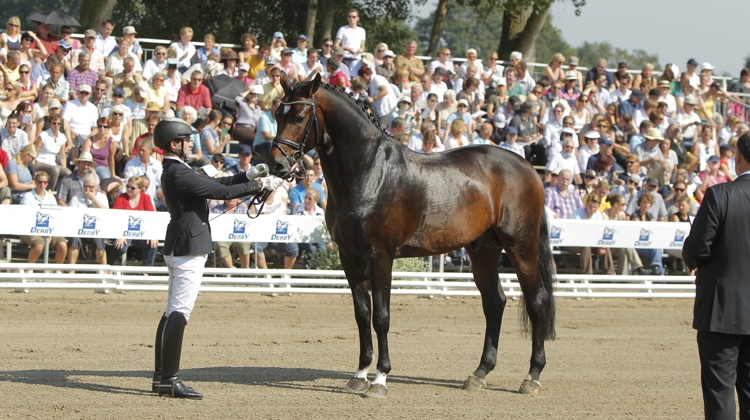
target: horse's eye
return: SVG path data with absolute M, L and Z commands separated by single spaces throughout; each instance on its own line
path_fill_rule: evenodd
M 304 120 L 304 115 L 296 115 L 295 118 L 295 123 L 297 124 L 301 124 Z

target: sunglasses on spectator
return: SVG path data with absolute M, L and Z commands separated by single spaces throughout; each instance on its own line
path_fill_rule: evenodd
M 324 47 L 332 48 L 333 46 L 333 44 L 323 44 Z
M 48 184 L 48 181 L 44 180 L 45 181 L 41 180 L 36 180 L 35 182 L 39 184 Z
M 31 72 L 29 71 L 19 71 L 19 74 L 28 74 Z
M 378 50 L 375 51 L 379 53 L 385 52 L 386 51 L 382 49 L 378 49 Z
M 677 192 L 684 192 L 687 190 L 684 188 L 675 188 L 673 189 Z
M 111 114 L 114 116 L 123 116 L 123 113 L 115 112 Z
M 160 56 L 166 55 L 166 53 L 164 52 L 158 52 L 154 54 Z
M 8 23 L 7 26 L 12 27 L 19 27 L 19 25 L 17 24 L 12 23 Z
M 232 123 L 232 121 L 222 121 L 222 124 L 229 125 L 233 124 Z
M 98 128 L 107 129 L 110 127 L 107 125 L 97 125 Z
M 15 89 L 11 87 L 6 87 L 5 90 L 7 92 L 11 91 L 15 91 Z
M 127 188 L 129 190 L 135 190 L 139 187 L 128 185 Z
M 599 124 L 598 127 L 602 128 L 603 126 L 603 128 L 607 128 L 607 125 L 605 124 Z
M 223 164 L 226 162 L 223 160 L 218 160 L 214 159 L 213 162 L 219 164 Z
M 62 123 L 58 122 L 50 122 L 49 125 L 59 125 Z
M 191 81 L 198 82 L 202 82 L 203 80 L 203 78 L 192 78 Z
M 584 177 L 587 179 L 597 179 L 595 178 L 597 177 L 588 175 Z

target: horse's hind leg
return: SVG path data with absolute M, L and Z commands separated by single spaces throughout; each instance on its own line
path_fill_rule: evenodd
M 371 329 L 371 314 L 370 281 L 365 277 L 364 272 L 365 267 L 349 258 L 345 253 L 340 251 L 340 258 L 352 293 L 356 323 L 358 327 L 360 347 L 359 361 L 358 368 L 353 377 L 347 384 L 345 388 L 352 391 L 361 392 L 367 391 L 370 385 L 367 376 L 369 368 L 373 360 L 373 345 Z
M 480 390 L 486 386 L 485 376 L 496 367 L 499 337 L 504 309 L 506 305 L 506 297 L 501 287 L 497 269 L 501 254 L 501 248 L 484 246 L 475 251 L 467 249 L 472 262 L 472 266 L 475 283 L 481 294 L 483 309 L 486 321 L 486 331 L 483 351 L 479 366 L 473 374 L 468 377 L 464 383 L 463 388 L 470 391 Z
M 518 244 L 505 249 L 515 269 L 524 297 L 525 309 L 532 326 L 532 352 L 530 362 L 530 369 L 519 390 L 522 394 L 539 394 L 541 387 L 539 377 L 546 363 L 544 343 L 548 333 L 545 323 L 549 316 L 555 316 L 548 313 L 550 306 L 550 297 L 547 290 L 539 280 L 539 270 L 538 245 L 535 240 L 532 246 L 528 243 Z

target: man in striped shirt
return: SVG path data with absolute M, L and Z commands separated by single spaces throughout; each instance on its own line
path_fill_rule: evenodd
M 568 219 L 577 208 L 584 207 L 580 196 L 570 189 L 573 176 L 569 170 L 566 169 L 559 172 L 557 184 L 545 188 L 545 206 L 551 209 L 555 213 L 555 218 L 564 219 Z

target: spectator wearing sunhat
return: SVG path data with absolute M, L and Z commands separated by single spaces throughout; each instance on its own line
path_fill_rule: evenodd
M 307 53 L 308 37 L 304 34 L 300 34 L 297 39 L 297 47 L 291 50 L 292 56 L 291 55 L 292 62 L 296 64 L 300 64 L 306 61 L 307 57 Z M 283 58 L 283 51 L 282 56 Z
M 275 65 L 281 70 L 286 73 L 287 78 L 291 81 L 297 81 L 298 77 L 297 68 L 297 64 L 293 61 L 293 57 L 294 53 L 292 49 L 286 48 L 281 51 L 281 60 Z
M 253 85 L 263 85 L 271 82 L 270 74 L 271 70 L 275 67 L 278 61 L 275 57 L 269 56 L 264 59 L 264 69 L 259 71 L 254 79 Z
M 100 51 L 95 48 L 96 37 L 97 35 L 94 30 L 89 29 L 84 32 L 84 38 L 82 44 L 79 49 L 75 50 L 72 55 L 72 65 L 77 66 L 78 55 L 85 50 L 90 56 L 89 68 L 104 76 L 105 70 L 105 56 Z M 45 67 L 43 66 L 36 66 L 35 69 L 39 67 Z M 33 73 L 31 77 L 34 77 Z
M 659 102 L 663 102 L 667 104 L 667 109 L 666 116 L 671 119 L 674 118 L 677 110 L 677 106 L 675 97 L 669 93 L 671 89 L 671 83 L 667 80 L 660 80 L 658 84 L 658 89 L 660 94 L 657 100 Z
M 352 73 L 350 68 L 342 61 L 344 57 L 345 52 L 342 47 L 334 47 L 331 54 L 333 58 L 335 58 L 339 66 L 338 70 L 342 71 L 346 76 L 347 80 L 352 80 L 352 74 L 357 75 L 357 73 Z
M 559 93 L 561 98 L 566 100 L 571 108 L 576 106 L 577 99 L 581 96 L 581 92 L 576 86 L 577 77 L 575 73 L 571 71 L 565 71 L 565 84 Z
M 394 62 L 395 55 L 393 51 L 387 49 L 382 55 L 383 59 L 383 63 L 375 68 L 376 73 L 386 78 L 387 80 L 392 81 L 392 77 L 396 69 Z
M 512 126 L 508 126 L 505 135 L 505 141 L 499 144 L 499 147 L 510 151 L 516 154 L 525 159 L 525 154 L 523 146 L 517 143 L 518 135 L 518 129 Z
M 251 85 L 253 82 L 252 78 L 248 77 L 248 73 L 250 68 L 249 64 L 245 62 L 239 64 L 238 69 L 238 74 L 235 78 L 238 80 L 242 81 L 245 86 Z
M 586 166 L 586 170 L 593 169 L 593 165 L 596 160 L 602 155 L 607 155 L 612 156 L 614 161 L 613 150 L 613 141 L 607 137 L 600 137 L 598 140 L 599 152 L 590 156 Z M 610 178 L 617 171 L 621 171 L 623 170 L 618 164 L 614 162 L 610 170 Z
M 271 44 L 269 52 L 269 56 L 277 59 L 278 61 L 280 58 L 280 53 L 282 49 L 287 47 L 286 41 L 282 32 L 277 31 L 273 33 L 272 38 Z
M 238 54 L 233 50 L 229 49 L 224 49 L 221 54 L 221 58 L 220 62 L 223 66 L 222 74 L 225 74 L 232 78 L 238 77 L 238 70 L 237 66 L 239 62 Z
M 689 84 L 695 87 L 699 86 L 700 82 L 700 76 L 698 71 L 699 63 L 694 58 L 690 58 L 687 62 L 686 66 L 687 68 L 685 72 L 689 82 Z
M 635 153 L 639 159 L 641 167 L 646 168 L 649 179 L 653 179 L 660 183 L 663 178 L 664 171 L 669 169 L 663 167 L 665 162 L 661 151 L 659 147 L 660 142 L 664 139 L 658 127 L 651 127 L 643 134 L 644 142 L 636 146 Z
M 576 77 L 576 86 L 580 89 L 583 85 L 583 74 L 576 68 L 579 64 L 579 58 L 575 56 L 571 56 L 568 60 L 568 69 L 567 71 L 575 73 Z
M 263 111 L 258 101 L 262 96 L 264 92 L 263 87 L 259 85 L 252 85 L 234 99 L 238 106 L 237 118 L 233 133 L 233 137 L 242 144 L 252 145 L 256 135 L 256 128 Z
M 578 148 L 578 162 L 580 173 L 584 173 L 586 171 L 590 157 L 599 153 L 599 148 L 598 141 L 600 137 L 600 133 L 594 129 L 584 134 L 585 144 Z M 575 134 L 575 131 L 568 127 L 562 129 Z

